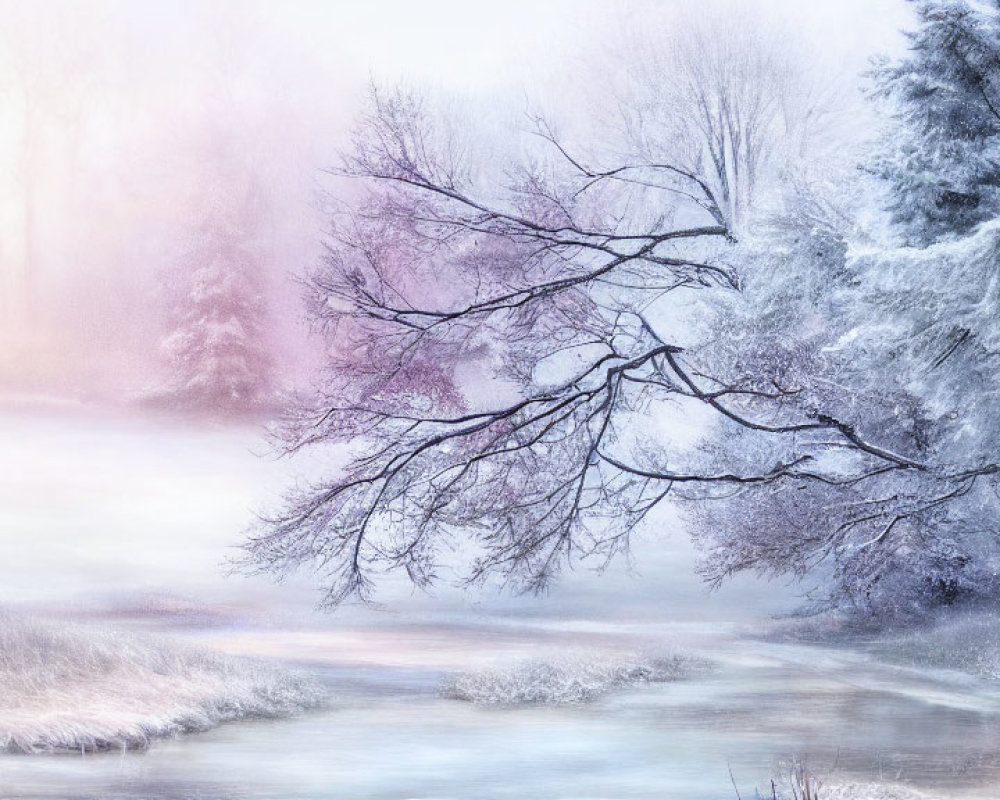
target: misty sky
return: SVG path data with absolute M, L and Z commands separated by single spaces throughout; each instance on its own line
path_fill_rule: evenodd
M 444 96 L 483 119 L 500 108 L 509 116 L 550 107 L 563 116 L 587 116 L 586 93 L 596 74 L 612 72 L 629 40 L 637 35 L 652 40 L 714 14 L 755 25 L 807 56 L 821 75 L 853 91 L 870 54 L 898 49 L 908 10 L 903 0 L 853 0 L 825 3 L 792 0 L 631 2 L 551 0 L 489 4 L 453 0 L 306 2 L 6 2 L 0 3 L 0 92 L 5 97 L 0 123 L 0 169 L 4 201 L 0 206 L 0 387 L 103 397 L 133 393 L 157 378 L 160 341 L 170 320 L 169 284 L 199 221 L 220 197 L 240 195 L 251 182 L 266 200 L 266 226 L 261 225 L 273 348 L 284 365 L 311 364 L 292 277 L 315 262 L 324 227 L 316 190 L 347 139 L 369 82 L 408 84 Z

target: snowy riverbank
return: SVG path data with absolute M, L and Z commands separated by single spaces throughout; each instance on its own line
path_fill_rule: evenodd
M 323 690 L 307 677 L 286 673 L 251 659 L 239 659 L 163 641 L 104 631 L 81 630 L 63 631 L 0 611 L 0 751 L 27 753 L 142 748 L 153 739 L 209 729 L 224 722 L 248 718 L 281 717 L 322 703 Z

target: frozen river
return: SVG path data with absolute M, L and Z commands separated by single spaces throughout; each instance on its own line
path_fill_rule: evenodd
M 376 666 L 365 647 L 353 651 L 343 633 L 226 633 L 218 644 L 228 649 L 281 647 L 287 652 L 340 653 L 312 666 L 332 688 L 332 707 L 292 719 L 229 724 L 204 734 L 154 744 L 148 751 L 77 756 L 0 758 L 0 786 L 4 797 L 85 798 L 663 798 L 718 799 L 734 797 L 730 768 L 745 798 L 781 769 L 780 761 L 802 756 L 827 781 L 894 779 L 942 796 L 993 796 L 982 785 L 1000 781 L 1000 692 L 978 681 L 880 665 L 857 653 L 748 641 L 729 635 L 660 628 L 643 633 L 644 641 L 682 641 L 717 660 L 716 668 L 687 680 L 613 692 L 592 703 L 562 707 L 483 707 L 440 696 L 449 669 L 484 661 L 483 637 L 466 628 L 419 627 L 376 630 L 373 636 L 397 639 L 401 649 L 392 665 Z M 629 645 L 629 637 L 504 627 L 493 657 L 518 651 L 552 652 L 556 646 L 586 646 L 592 651 Z
M 643 574 L 571 575 L 549 599 L 468 598 L 445 590 L 435 599 L 389 594 L 384 611 L 350 610 L 328 619 L 310 611 L 311 589 L 304 581 L 287 588 L 223 577 L 217 566 L 262 497 L 274 493 L 291 467 L 259 459 L 259 434 L 250 430 L 179 428 L 55 412 L 6 414 L 0 423 L 0 603 L 36 608 L 51 616 L 118 613 L 120 625 L 152 624 L 136 617 L 133 597 L 170 597 L 174 603 L 205 604 L 205 615 L 162 616 L 155 624 L 180 637 L 226 651 L 280 659 L 318 674 L 331 691 L 329 707 L 286 720 L 236 723 L 177 740 L 157 742 L 146 751 L 47 757 L 0 757 L 0 797 L 7 798 L 506 798 L 669 798 L 725 800 L 754 796 L 791 758 L 803 758 L 829 782 L 887 780 L 944 797 L 995 797 L 1000 781 L 1000 684 L 983 679 L 879 661 L 861 647 L 839 648 L 762 641 L 758 636 L 775 612 L 795 605 L 786 588 L 745 582 L 708 598 L 690 576 L 691 550 L 682 536 L 652 537 L 638 549 Z M 615 690 L 590 703 L 567 706 L 485 707 L 449 698 L 442 692 L 452 675 L 530 659 L 677 652 L 710 661 L 715 667 L 695 671 L 685 680 Z

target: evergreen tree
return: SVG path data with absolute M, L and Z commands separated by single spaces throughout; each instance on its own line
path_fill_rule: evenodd
M 908 34 L 910 55 L 896 63 L 882 62 L 874 71 L 876 95 L 894 102 L 897 125 L 885 149 L 874 165 L 875 172 L 889 180 L 892 191 L 891 212 L 909 244 L 926 245 L 945 235 L 964 233 L 983 221 L 994 217 L 1000 207 L 1000 25 L 996 0 L 987 8 L 960 0 L 925 1 L 918 6 L 919 28 Z
M 213 203 L 188 254 L 170 280 L 178 280 L 172 331 L 163 339 L 162 346 L 170 364 L 173 379 L 165 397 L 171 405 L 187 408 L 218 411 L 249 410 L 267 401 L 272 394 L 272 362 L 266 340 L 266 308 L 262 288 L 262 265 L 253 234 L 254 210 L 251 197 L 244 202 L 231 205 L 219 200 Z
M 718 335 L 703 354 L 716 378 L 795 388 L 791 400 L 808 415 L 827 414 L 852 421 L 859 433 L 921 463 L 919 470 L 881 472 L 859 480 L 800 485 L 795 492 L 754 489 L 693 509 L 706 553 L 705 574 L 715 582 L 746 568 L 770 575 L 826 570 L 830 600 L 885 615 L 919 613 L 932 606 L 1000 596 L 1000 540 L 997 536 L 1000 381 L 1000 281 L 996 278 L 1000 245 L 1000 120 L 993 111 L 1000 71 L 1000 27 L 993 9 L 948 0 L 919 6 L 920 29 L 910 34 L 911 54 L 895 63 L 885 62 L 875 74 L 885 99 L 895 102 L 896 121 L 879 163 L 888 184 L 890 213 L 907 247 L 876 247 L 858 240 L 858 225 L 841 208 L 858 208 L 859 185 L 844 193 L 851 201 L 825 209 L 809 195 L 787 209 L 777 232 L 743 257 L 742 293 L 719 313 Z M 739 430 L 726 432 L 725 452 L 759 456 L 761 438 Z

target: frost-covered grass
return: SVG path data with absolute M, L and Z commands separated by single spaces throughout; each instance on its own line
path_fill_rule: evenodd
M 598 657 L 581 655 L 546 661 L 530 660 L 503 667 L 462 674 L 452 680 L 445 691 L 447 696 L 481 705 L 504 706 L 539 704 L 568 704 L 585 703 L 616 689 L 673 681 L 687 677 L 699 664 L 681 657 L 608 656 Z
M 930 795 L 902 785 L 878 782 L 848 782 L 826 785 L 821 783 L 811 795 L 805 796 L 798 790 L 777 791 L 776 797 L 780 800 L 835 800 L 938 800 L 938 796 Z
M 881 781 L 862 781 L 838 780 L 830 781 L 813 773 L 800 759 L 794 759 L 782 775 L 772 781 L 769 790 L 763 793 L 758 790 L 753 795 L 758 800 L 769 798 L 776 800 L 943 800 L 935 795 L 928 795 L 913 788 L 895 782 Z
M 887 636 L 876 641 L 872 647 L 879 655 L 891 661 L 933 668 L 957 670 L 991 680 L 1000 680 L 1000 612 L 970 611 L 965 613 L 942 615 L 933 624 L 900 634 Z
M 313 680 L 252 661 L 120 633 L 63 630 L 0 612 L 0 751 L 29 753 L 146 747 L 152 739 L 208 729 L 224 722 L 246 718 L 276 717 L 321 704 L 324 692 Z

